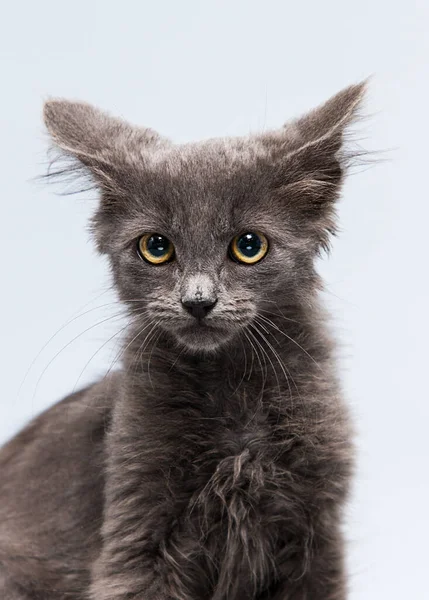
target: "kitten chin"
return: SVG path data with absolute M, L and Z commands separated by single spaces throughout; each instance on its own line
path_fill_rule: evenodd
M 233 338 L 236 332 L 231 329 L 227 329 L 223 327 L 216 326 L 202 322 L 203 323 L 185 326 L 173 332 L 174 337 L 179 346 L 185 347 L 188 351 L 195 352 L 205 352 L 214 353 Z

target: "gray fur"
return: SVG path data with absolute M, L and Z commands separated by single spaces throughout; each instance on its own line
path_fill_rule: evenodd
M 243 138 L 219 139 L 177 146 L 148 129 L 135 128 L 84 104 L 53 100 L 45 105 L 45 122 L 58 149 L 88 173 L 100 192 L 100 204 L 91 224 L 98 249 L 108 255 L 115 285 L 131 319 L 120 371 L 58 403 L 36 419 L 2 449 L 0 456 L 0 597 L 5 600 L 340 600 L 347 598 L 341 520 L 353 466 L 351 430 L 335 373 L 332 344 L 317 296 L 321 286 L 313 261 L 335 231 L 335 207 L 349 158 L 344 150 L 344 132 L 356 115 L 365 84 L 351 86 L 314 111 L 279 130 Z M 257 230 L 269 239 L 269 254 L 254 266 L 232 262 L 227 251 L 231 239 L 239 233 Z M 176 259 L 159 267 L 146 263 L 137 255 L 137 239 L 146 231 L 167 235 L 175 245 Z M 216 302 L 204 320 L 197 320 L 182 306 L 182 300 L 209 299 Z

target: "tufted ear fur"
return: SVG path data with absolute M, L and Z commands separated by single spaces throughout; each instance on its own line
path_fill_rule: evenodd
M 356 116 L 367 86 L 366 81 L 358 84 L 349 86 L 335 95 L 326 102 L 290 124 L 286 124 L 285 129 L 288 131 L 293 128 L 297 137 L 296 141 L 300 150 L 303 150 L 305 146 L 315 146 L 322 143 L 326 140 L 332 140 L 336 138 L 341 137 L 348 125 L 352 123 Z
M 314 109 L 302 117 L 288 123 L 282 129 L 263 135 L 263 143 L 268 147 L 275 172 L 273 179 L 273 194 L 291 209 L 299 227 L 313 238 L 317 248 L 329 249 L 329 235 L 335 233 L 335 211 L 333 205 L 339 195 L 346 170 L 352 162 L 364 153 L 360 150 L 353 150 L 346 142 L 346 135 L 348 128 L 355 120 L 366 89 L 366 82 L 351 86 L 338 93 L 322 105 Z
M 152 129 L 135 127 L 120 119 L 112 117 L 106 113 L 86 103 L 75 102 L 59 99 L 46 101 L 44 108 L 44 121 L 55 145 L 66 157 L 78 160 L 83 166 L 88 168 L 99 184 L 108 188 L 112 181 L 113 175 L 125 167 L 131 167 L 141 161 L 144 152 L 169 143 Z

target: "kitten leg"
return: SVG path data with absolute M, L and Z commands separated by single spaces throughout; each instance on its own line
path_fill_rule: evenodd
M 168 538 L 174 521 L 181 509 L 177 505 L 174 492 L 172 492 L 173 478 L 168 479 L 162 474 L 170 472 L 173 461 L 169 456 L 167 464 L 160 460 L 143 462 L 141 458 L 147 449 L 140 440 L 133 439 L 129 444 L 121 441 L 121 453 L 114 457 L 115 462 L 106 486 L 106 505 L 102 530 L 103 544 L 101 552 L 92 569 L 92 581 L 89 598 L 95 600 L 173 600 L 166 587 L 163 575 L 166 570 L 162 549 Z

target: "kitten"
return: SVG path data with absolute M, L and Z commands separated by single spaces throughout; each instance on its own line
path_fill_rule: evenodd
M 366 84 L 346 88 L 319 108 L 278 130 L 247 137 L 218 139 L 176 146 L 150 129 L 133 127 L 88 105 L 60 100 L 46 102 L 45 122 L 56 147 L 89 173 L 100 191 L 100 204 L 91 224 L 98 249 L 109 258 L 115 285 L 131 319 L 120 371 L 58 403 L 36 419 L 2 449 L 0 456 L 0 597 L 5 600 L 344 600 L 346 595 L 341 517 L 353 466 L 351 431 L 335 373 L 332 345 L 318 300 L 320 284 L 313 262 L 335 231 L 335 206 L 349 159 L 344 150 L 344 133 L 356 115 Z

